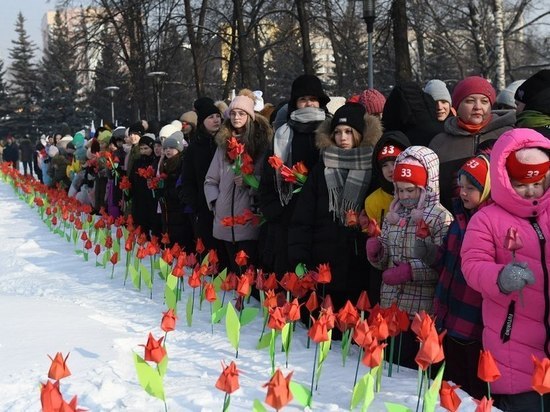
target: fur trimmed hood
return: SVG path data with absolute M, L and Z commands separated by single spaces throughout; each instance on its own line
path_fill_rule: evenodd
M 258 113 L 255 113 L 255 120 L 253 120 L 255 131 L 253 150 L 251 150 L 245 142 L 246 149 L 253 158 L 265 151 L 270 147 L 273 137 L 273 130 L 266 118 Z M 216 144 L 225 150 L 228 139 L 234 135 L 233 130 L 231 126 L 230 119 L 226 119 L 215 137 Z
M 382 135 L 383 130 L 381 120 L 377 117 L 366 113 L 363 118 L 365 126 L 360 145 L 363 147 L 370 146 L 374 147 Z M 322 122 L 316 130 L 316 145 L 321 151 L 331 146 L 335 146 L 335 142 L 331 138 L 331 117 Z

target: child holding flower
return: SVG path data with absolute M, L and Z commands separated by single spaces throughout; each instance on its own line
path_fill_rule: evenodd
M 256 189 L 250 185 L 255 178 L 260 176 L 264 158 L 272 137 L 272 131 L 267 120 L 262 116 L 254 112 L 254 103 L 252 91 L 241 91 L 241 94 L 233 99 L 229 106 L 229 118 L 225 120 L 216 137 L 217 148 L 205 178 L 204 191 L 208 206 L 214 213 L 213 236 L 223 242 L 230 260 L 228 269 L 238 273 L 239 269 L 233 259 L 238 251 L 243 250 L 248 256 L 251 263 L 257 263 L 257 243 L 259 232 L 259 226 L 253 222 L 249 221 L 242 225 L 223 226 L 222 221 L 227 217 L 234 218 L 243 215 L 246 209 L 254 211 L 256 204 Z
M 502 376 L 490 385 L 496 406 L 502 410 L 525 411 L 540 410 L 540 396 L 532 389 L 532 377 L 534 366 L 531 355 L 541 358 L 550 357 L 550 318 L 549 275 L 550 263 L 548 241 L 550 237 L 550 194 L 547 189 L 550 177 L 550 141 L 535 130 L 518 128 L 504 133 L 496 142 L 492 150 L 490 167 L 492 204 L 476 212 L 468 225 L 461 251 L 464 277 L 470 286 L 482 294 L 483 338 L 484 349 L 491 351 Z M 550 399 L 545 399 L 546 411 L 550 403 Z
M 385 308 L 389 307 L 394 303 L 411 316 L 423 310 L 430 314 L 433 313 L 433 300 L 435 287 L 438 279 L 438 273 L 422 260 L 414 258 L 414 247 L 417 237 L 427 237 L 433 245 L 441 245 L 452 220 L 451 214 L 439 203 L 439 161 L 437 155 L 429 148 L 422 146 L 410 146 L 397 156 L 393 175 L 395 195 L 384 221 L 381 236 L 367 239 L 367 256 L 371 264 L 382 271 L 381 306 Z M 414 360 L 418 347 L 413 331 L 406 331 L 402 337 L 401 364 L 415 369 L 416 365 Z

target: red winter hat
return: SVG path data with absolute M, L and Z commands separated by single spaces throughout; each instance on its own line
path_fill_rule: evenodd
M 379 163 L 382 163 L 388 160 L 395 160 L 396 158 L 402 151 L 398 146 L 392 144 L 388 144 L 384 146 L 383 146 L 379 152 L 378 151 L 377 159 Z
M 542 180 L 550 169 L 550 160 L 543 161 L 548 158 L 541 149 L 534 148 L 526 148 L 520 150 L 525 152 L 526 156 L 522 156 L 522 160 L 529 156 L 534 163 L 529 163 L 521 162 L 517 157 L 517 151 L 511 153 L 506 160 L 506 168 L 510 178 L 519 182 L 527 184 L 528 183 L 533 183 Z M 528 150 L 531 152 L 526 152 Z M 535 150 L 538 152 L 533 152 Z
M 359 103 L 363 105 L 369 114 L 378 114 L 382 113 L 385 105 L 386 99 L 382 93 L 375 89 L 367 89 L 362 92 L 359 98 Z
M 469 76 L 459 82 L 454 88 L 452 98 L 453 106 L 456 110 L 461 102 L 468 96 L 472 94 L 482 94 L 489 98 L 491 105 L 493 105 L 496 99 L 496 93 L 494 88 L 485 78 L 478 76 Z
M 394 183 L 399 182 L 404 182 L 411 183 L 417 186 L 425 188 L 427 184 L 427 179 L 428 177 L 426 169 L 420 164 L 416 164 L 406 163 L 401 162 L 397 164 L 396 163 L 393 175 L 393 179 Z
M 458 172 L 458 178 L 460 179 L 461 175 L 465 175 L 468 180 L 483 194 L 485 186 L 487 183 L 488 167 L 488 163 L 483 158 L 479 157 L 473 157 L 464 163 L 461 167 Z

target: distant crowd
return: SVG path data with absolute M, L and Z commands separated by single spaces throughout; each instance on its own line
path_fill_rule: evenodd
M 251 265 L 281 277 L 301 265 L 313 269 L 328 262 L 333 277 L 325 290 L 337 311 L 349 300 L 354 302 L 365 289 L 371 304 L 389 308 L 393 303 L 411 315 L 423 311 L 435 316 L 438 329 L 446 332 L 443 342 L 446 358 L 445 377 L 479 400 L 486 392 L 486 384 L 476 376 L 480 350 L 491 350 L 502 376 L 490 385 L 496 406 L 504 411 L 540 411 L 540 396 L 532 387 L 533 355 L 539 359 L 550 357 L 550 155 L 550 70 L 542 70 L 525 80 L 516 81 L 498 93 L 486 79 L 478 76 L 465 77 L 450 91 L 444 82 L 435 79 L 422 86 L 410 81 L 397 85 L 387 97 L 373 88 L 345 98 L 329 98 L 317 76 L 303 75 L 294 80 L 286 103 L 275 106 L 264 102 L 260 91 L 242 90 L 228 104 L 204 96 L 194 101 L 192 109 L 157 130 L 145 121 L 113 128 L 106 124 L 94 133 L 65 131 L 38 139 L 34 144 L 30 139 L 7 136 L 1 158 L 50 187 L 58 187 L 99 213 L 114 216 L 129 215 L 148 237 L 167 235 L 171 243 L 193 251 L 198 239 L 219 254 L 220 266 L 239 274 L 235 255 L 244 250 Z M 418 345 L 411 331 L 402 334 L 400 357 L 393 361 L 414 368 Z M 545 394 L 545 411 L 550 411 L 550 398 Z

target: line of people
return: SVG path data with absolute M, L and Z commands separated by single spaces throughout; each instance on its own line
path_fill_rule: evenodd
M 412 316 L 421 310 L 435 316 L 438 329 L 447 331 L 443 343 L 446 355 L 445 379 L 453 380 L 474 397 L 482 398 L 486 386 L 476 376 L 480 349 L 491 351 L 503 376 L 491 385 L 497 407 L 506 411 L 530 411 L 539 409 L 539 398 L 529 385 L 533 367 L 531 355 L 541 358 L 550 356 L 550 328 L 549 221 L 550 147 L 550 70 L 542 70 L 523 82 L 516 82 L 498 94 L 490 83 L 477 75 L 464 78 L 450 92 L 444 82 L 434 79 L 422 87 L 412 81 L 395 86 L 387 99 L 373 88 L 344 100 L 344 104 L 335 108 L 317 76 L 303 74 L 293 81 L 288 101 L 276 110 L 245 88 L 227 105 L 203 96 L 195 101 L 190 112 L 156 132 L 143 122 L 111 130 L 105 127 L 89 140 L 80 131 L 62 144 L 46 141 L 41 152 L 44 183 L 65 188 L 73 197 L 115 217 L 132 214 L 134 224 L 149 236 L 169 235 L 170 241 L 192 251 L 200 238 L 207 249 L 217 249 L 221 266 L 238 273 L 235 255 L 244 250 L 250 264 L 281 277 L 301 264 L 312 269 L 328 262 L 333 279 L 323 292 L 330 295 L 336 310 L 366 290 L 371 303 L 387 307 L 396 304 Z M 416 368 L 414 357 L 419 347 L 411 331 L 402 335 L 400 360 L 403 365 Z M 303 185 L 287 174 L 293 170 L 308 176 Z M 515 234 L 516 238 L 516 248 L 510 246 L 509 232 Z

